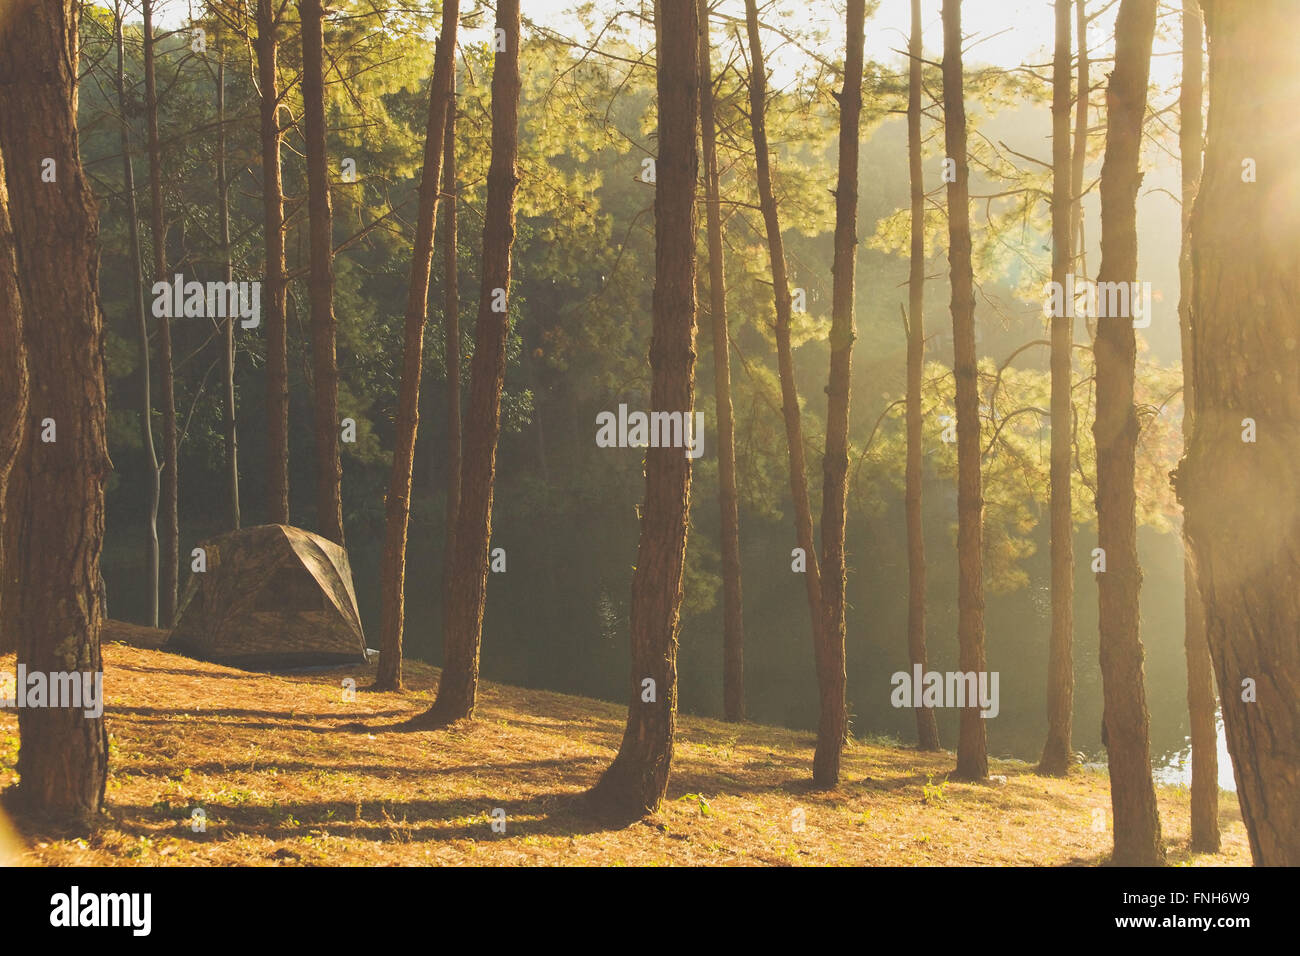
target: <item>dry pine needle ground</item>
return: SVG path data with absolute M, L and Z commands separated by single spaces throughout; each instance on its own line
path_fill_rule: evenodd
M 681 716 L 668 799 L 656 818 L 626 826 L 602 822 L 587 810 L 581 796 L 614 756 L 622 731 L 625 706 L 567 695 L 484 683 L 476 720 L 447 731 L 401 732 L 387 729 L 430 706 L 437 669 L 410 662 L 407 695 L 366 693 L 374 668 L 279 676 L 254 674 L 117 642 L 105 644 L 105 695 L 112 751 L 105 823 L 88 839 L 25 830 L 22 862 L 39 865 L 400 865 L 404 864 L 767 865 L 1094 865 L 1107 860 L 1110 832 L 1096 829 L 1097 810 L 1110 814 L 1106 774 L 1082 770 L 1063 780 L 1036 777 L 1027 764 L 993 760 L 993 772 L 1008 777 L 1004 787 L 945 783 L 954 758 L 857 741 L 846 752 L 840 789 L 815 793 L 809 784 L 813 739 L 807 732 Z M 1234 795 L 1221 795 L 1222 852 L 1213 856 L 1188 852 L 1189 797 L 1185 787 L 1158 790 L 1163 831 L 1174 865 L 1250 865 L 1249 849 Z M 0 709 L 0 789 L 13 782 L 18 743 L 15 711 Z M 341 682 L 350 675 L 358 682 L 355 701 L 345 701 Z M 506 831 L 493 833 L 491 813 L 505 810 Z M 192 810 L 206 814 L 206 832 L 194 832 Z M 15 669 L 11 656 L 0 659 L 0 670 Z

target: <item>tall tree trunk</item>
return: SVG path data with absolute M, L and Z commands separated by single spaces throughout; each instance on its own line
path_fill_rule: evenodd
M 908 147 L 911 200 L 909 283 L 909 308 L 906 325 L 907 343 L 906 428 L 907 435 L 905 505 L 908 543 L 909 590 L 908 597 L 908 647 L 910 663 L 925 672 L 928 668 L 925 606 L 926 566 L 922 517 L 923 462 L 921 394 L 925 350 L 924 327 L 925 238 L 924 221 L 924 183 L 921 131 L 923 54 L 921 0 L 911 0 L 911 29 L 909 45 Z M 941 748 L 934 708 L 922 706 L 915 708 L 919 749 L 935 752 Z
M 768 244 L 772 274 L 776 320 L 774 330 L 778 359 L 778 371 L 781 388 L 797 546 L 804 554 L 806 563 L 805 584 L 811 619 L 816 671 L 820 678 L 829 665 L 822 660 L 828 643 L 825 639 L 820 568 L 810 505 L 799 400 L 795 379 L 791 340 L 791 317 L 792 303 L 781 231 L 772 183 L 765 119 L 766 71 L 759 30 L 756 0 L 746 0 L 746 19 L 750 58 L 749 98 L 751 127 L 755 150 L 755 172 Z
M 74 0 L 40 3 L 24 0 L 11 6 L 0 36 L 0 87 L 6 107 L 0 111 L 0 151 L 3 155 L 23 311 L 31 412 L 37 415 L 20 461 L 22 498 L 7 503 L 21 515 L 16 538 L 8 538 L 22 584 L 17 606 L 18 662 L 30 672 L 102 674 L 100 560 L 104 526 L 104 483 L 112 467 L 106 448 L 106 393 L 103 369 L 103 317 L 98 296 L 98 224 L 93 197 L 79 161 L 76 119 L 79 9 Z M 91 824 L 102 806 L 107 777 L 108 740 L 104 720 L 72 707 L 19 707 L 18 802 L 29 812 L 81 824 Z M 42 165 L 53 159 L 56 182 L 42 182 Z M 49 419 L 54 441 L 44 441 Z
M 1114 826 L 1114 863 L 1124 865 L 1156 865 L 1164 860 L 1160 824 L 1150 765 L 1149 717 L 1146 705 L 1139 621 L 1140 568 L 1137 551 L 1135 461 L 1138 423 L 1134 399 L 1136 343 L 1131 314 L 1097 317 L 1096 358 L 1097 403 L 1094 430 L 1097 453 L 1097 503 L 1099 543 L 1106 557 L 1106 571 L 1098 576 L 1101 673 Z M 1116 22 L 1116 59 L 1107 94 L 1107 142 L 1101 180 L 1102 231 L 1099 282 L 1133 283 L 1137 272 L 1136 198 L 1141 180 L 1140 154 L 1157 0 L 1122 0 Z
M 29 428 L 27 423 L 29 391 L 20 286 L 15 255 L 15 237 L 11 223 L 3 154 L 0 150 L 0 342 L 7 343 L 0 351 L 0 654 L 10 653 L 18 647 L 17 621 L 18 575 L 22 562 L 12 545 L 20 520 L 17 504 L 23 500 L 17 481 L 10 482 L 11 475 L 20 476 L 23 469 L 14 467 L 25 449 Z M 11 495 L 16 504 L 9 505 Z
M 260 96 L 260 127 L 263 181 L 262 191 L 265 258 L 266 393 L 267 471 L 266 505 L 268 524 L 289 524 L 288 427 L 289 404 L 288 388 L 286 302 L 287 284 L 285 273 L 283 194 L 280 157 L 279 92 L 277 72 L 278 40 L 274 0 L 257 0 L 257 71 Z
M 1218 820 L 1218 753 L 1214 678 L 1191 547 L 1184 537 L 1185 633 L 1191 749 L 1191 846 L 1194 851 L 1215 853 L 1221 848 Z M 1183 422 L 1184 450 L 1189 446 L 1194 425 L 1194 367 L 1191 325 L 1193 289 L 1190 228 L 1192 210 L 1201 175 L 1203 140 L 1203 27 L 1198 0 L 1182 0 L 1182 79 L 1180 93 L 1180 129 L 1182 237 L 1180 264 L 1179 328 L 1182 346 L 1184 415 Z
M 721 545 L 724 606 L 723 665 L 724 715 L 728 721 L 744 721 L 745 713 L 743 652 L 744 640 L 739 520 L 729 355 L 729 341 L 722 234 L 708 12 L 708 0 L 699 0 L 700 116 L 706 199 L 706 228 L 709 253 L 710 318 L 712 327 L 716 414 L 718 426 L 719 503 L 721 516 Z
M 1047 695 L 1048 733 L 1037 771 L 1041 774 L 1064 776 L 1073 762 L 1072 739 L 1073 681 L 1073 577 L 1074 573 L 1071 468 L 1073 424 L 1072 375 L 1073 303 L 1063 303 L 1061 314 L 1050 317 L 1051 420 L 1050 487 L 1051 622 Z M 1052 283 L 1064 290 L 1073 263 L 1072 224 L 1070 113 L 1071 101 L 1071 0 L 1056 0 L 1056 28 L 1053 79 L 1053 106 Z
M 590 794 L 598 806 L 631 817 L 659 810 L 666 791 L 673 752 L 677 699 L 676 658 L 689 513 L 691 462 L 680 447 L 650 447 L 645 452 L 646 488 L 636 566 L 632 579 L 630 619 L 632 662 L 628 719 L 618 754 Z M 653 297 L 653 330 L 650 350 L 652 410 L 692 415 L 694 405 L 696 238 L 695 188 L 698 176 L 699 64 L 697 0 L 660 0 L 656 9 L 658 141 L 655 199 L 655 283 Z
M 969 177 L 962 49 L 961 0 L 943 0 L 944 48 L 942 66 L 946 153 L 955 166 L 955 177 L 947 189 L 957 431 L 958 483 L 958 625 L 959 663 L 962 673 L 981 673 L 986 670 L 984 630 L 984 595 L 982 575 L 982 510 L 980 429 L 969 206 Z M 956 777 L 980 781 L 988 776 L 987 741 L 985 725 L 978 705 L 961 707 Z
M 455 550 L 455 529 L 460 500 L 461 462 L 461 362 L 460 341 L 458 267 L 458 226 L 456 154 L 456 78 L 454 69 L 450 77 L 452 100 L 448 107 L 444 147 L 442 201 L 444 220 L 444 366 L 446 380 L 448 433 L 446 454 L 447 483 L 445 509 L 446 538 L 444 546 L 444 566 L 443 599 L 446 605 L 452 584 L 451 572 Z
M 1087 11 L 1087 0 L 1075 0 L 1076 15 L 1075 30 L 1077 53 L 1077 94 L 1075 104 L 1075 125 L 1070 186 L 1071 198 L 1071 220 L 1070 233 L 1072 238 L 1074 258 L 1071 265 L 1077 274 L 1085 274 L 1079 262 L 1086 259 L 1083 229 L 1083 188 L 1088 149 L 1090 90 L 1090 68 L 1087 33 L 1088 16 Z
M 229 310 L 224 329 L 223 374 L 225 408 L 223 427 L 226 452 L 228 519 L 230 529 L 238 530 L 241 526 L 237 440 L 237 418 L 234 370 L 235 360 L 234 317 L 233 310 Z M 220 48 L 217 72 L 217 144 L 216 163 L 221 246 L 224 265 L 223 279 L 227 283 L 233 282 L 233 270 L 230 227 L 229 182 L 226 171 L 225 108 L 225 53 L 224 42 Z
M 473 716 L 477 696 L 479 656 L 486 591 L 497 444 L 509 329 L 508 301 L 515 216 L 514 200 L 517 183 L 519 77 L 518 54 L 520 21 L 519 0 L 500 0 L 497 5 L 496 36 L 504 36 L 504 50 L 498 49 L 494 58 L 492 85 L 492 140 L 484 224 L 480 297 L 470 371 L 469 405 L 465 420 L 461 485 L 450 586 L 444 610 L 444 658 L 437 698 L 426 719 L 438 725 Z
M 178 442 L 174 395 L 173 367 L 170 320 L 165 315 L 158 320 L 159 365 L 163 443 L 161 490 L 160 625 L 166 628 L 173 627 L 178 593 L 179 557 L 178 493 Z M 155 42 L 152 18 L 152 0 L 142 0 L 145 96 L 148 147 L 152 245 L 155 282 L 169 281 L 166 259 L 166 232 L 162 190 L 161 149 L 159 137 L 159 113 L 155 73 Z
M 158 527 L 161 486 L 159 463 L 153 438 L 150 362 L 148 325 L 143 286 L 143 267 L 133 165 L 131 157 L 125 88 L 124 49 L 124 10 L 120 3 L 115 3 L 115 42 L 117 49 L 116 91 L 121 118 L 120 131 L 120 145 L 123 163 L 123 189 L 126 201 L 133 283 L 132 288 L 138 324 L 141 386 L 141 406 L 140 411 L 142 443 L 145 452 L 150 496 L 146 530 L 146 557 L 150 605 L 149 622 L 152 627 L 159 627 L 160 561 Z
M 1194 554 L 1209 646 L 1217 675 L 1229 752 L 1255 864 L 1273 866 L 1300 866 L 1300 589 L 1300 472 L 1300 364 L 1296 360 L 1296 277 L 1300 272 L 1300 219 L 1294 199 L 1300 192 L 1300 130 L 1293 119 L 1300 110 L 1300 90 L 1295 81 L 1295 50 L 1300 47 L 1300 26 L 1293 3 L 1277 0 L 1240 4 L 1202 0 L 1209 41 L 1209 110 L 1204 172 L 1191 220 L 1193 269 L 1192 338 L 1194 426 L 1177 485 Z M 1243 160 L 1254 160 L 1260 181 L 1246 181 Z M 1244 441 L 1243 429 L 1253 424 L 1255 441 Z
M 404 329 L 404 345 L 390 486 L 385 504 L 385 539 L 381 570 L 381 652 L 374 689 L 402 691 L 405 563 L 414 455 L 419 419 L 419 393 L 423 361 L 423 339 L 427 310 L 446 123 L 452 104 L 459 0 L 444 0 L 441 28 L 435 52 L 414 243 Z
M 840 125 L 833 266 L 833 283 L 826 440 L 823 467 L 822 532 L 823 638 L 826 643 L 819 676 L 821 702 L 818 737 L 814 763 L 814 783 L 829 787 L 838 785 L 841 756 L 847 734 L 845 639 L 846 635 L 845 596 L 846 581 L 845 540 L 847 493 L 848 437 L 852 344 L 855 337 L 854 312 L 860 116 L 863 63 L 865 0 L 848 0 L 846 20 L 845 80 L 839 97 Z
M 299 6 L 302 29 L 303 65 L 302 84 L 307 168 L 310 245 L 310 279 L 309 288 L 315 407 L 314 413 L 317 527 L 321 535 L 341 545 L 345 543 L 341 496 L 341 464 L 339 451 L 338 378 L 335 319 L 332 307 L 334 284 L 331 204 L 324 101 L 324 14 L 321 0 L 301 0 Z

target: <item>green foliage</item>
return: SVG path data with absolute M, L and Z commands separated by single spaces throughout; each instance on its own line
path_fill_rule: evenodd
M 627 579 L 635 559 L 636 505 L 644 491 L 641 455 L 594 448 L 594 416 L 621 404 L 647 408 L 654 251 L 653 187 L 640 179 L 642 160 L 655 154 L 655 80 L 648 34 L 628 12 L 585 3 L 574 13 L 579 24 L 604 29 L 596 52 L 527 23 L 521 59 L 518 189 L 506 380 L 492 529 L 545 570 L 529 585 L 510 575 L 489 600 L 488 625 L 514 635 L 545 624 L 612 674 L 624 665 L 607 649 L 626 622 Z M 342 445 L 345 518 L 364 618 L 375 617 L 378 555 L 392 448 L 413 228 L 433 64 L 434 5 L 389 8 L 340 0 L 326 27 L 328 151 L 331 159 L 340 416 L 356 419 L 357 442 Z M 1033 73 L 973 69 L 968 79 L 977 285 L 987 581 L 994 593 L 1028 587 L 1048 502 L 1049 387 L 1045 346 L 1019 347 L 1047 336 L 1039 305 L 1049 263 L 1048 172 L 1002 147 L 990 130 L 1000 114 L 1044 103 L 1048 90 Z M 746 62 L 736 33 L 714 22 L 714 64 L 737 468 L 746 569 L 778 566 L 785 581 L 793 535 L 781 393 L 776 373 L 771 272 L 754 177 Z M 890 64 L 866 64 L 850 455 L 850 512 L 854 536 L 896 527 L 905 480 L 905 334 L 900 320 L 910 236 L 905 139 L 897 112 L 905 102 L 905 74 Z M 208 53 L 195 54 L 185 32 L 160 36 L 162 171 L 169 263 L 189 277 L 218 278 L 223 270 L 216 182 L 216 63 L 224 53 L 234 276 L 262 278 L 261 152 L 247 5 L 221 2 L 227 26 L 207 16 Z M 812 506 L 819 510 L 832 280 L 830 270 L 841 64 L 820 54 L 840 42 L 801 9 L 765 8 L 765 41 L 796 54 L 771 77 L 766 114 L 791 284 L 806 293 L 807 311 L 793 315 L 792 332 Z M 81 150 L 99 201 L 110 448 L 116 470 L 108 486 L 109 576 L 127 582 L 138 574 L 149 480 L 142 455 L 139 336 L 124 198 L 111 12 L 91 5 L 82 21 Z M 281 38 L 288 267 L 293 521 L 312 527 L 312 403 L 306 278 L 308 246 L 296 9 L 289 3 Z M 181 450 L 182 551 L 224 527 L 225 414 L 218 327 L 204 319 L 174 321 L 177 415 L 185 434 Z M 941 133 L 933 103 L 924 124 L 927 360 L 922 395 L 926 523 L 938 529 L 956 521 L 944 494 L 955 484 L 955 447 L 943 441 L 941 416 L 953 414 Z M 408 621 L 438 621 L 437 574 L 444 529 L 447 421 L 442 254 L 432 276 L 412 516 Z M 461 382 L 467 384 L 481 294 L 479 253 L 490 146 L 491 52 L 467 40 L 458 59 L 457 129 Z M 694 466 L 682 630 L 709 625 L 720 609 L 715 407 L 706 248 L 701 235 L 695 407 L 705 415 L 706 454 Z M 1167 477 L 1181 450 L 1180 368 L 1142 356 L 1140 366 L 1139 520 L 1163 532 L 1178 520 Z M 236 330 L 235 373 L 245 524 L 263 520 L 265 329 Z M 1081 528 L 1093 521 L 1092 356 L 1082 335 L 1075 353 L 1074 518 Z M 126 103 L 146 274 L 151 259 L 139 23 L 126 24 Z M 435 623 L 411 638 L 414 653 L 435 653 Z M 866 577 L 861 548 L 849 542 L 850 574 Z M 465 27 L 487 24 L 487 9 L 463 10 Z M 355 183 L 341 177 L 344 158 L 356 163 Z M 157 322 L 148 314 L 153 356 Z
M 946 802 L 946 796 L 945 791 L 947 780 L 941 781 L 938 785 L 934 784 L 934 775 L 928 772 L 926 783 L 922 785 L 922 803 L 929 805 L 933 805 Z

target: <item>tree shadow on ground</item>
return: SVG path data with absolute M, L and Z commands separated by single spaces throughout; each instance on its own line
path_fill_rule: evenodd
M 331 734 L 345 731 L 353 727 L 365 727 L 354 723 L 339 724 L 333 722 L 349 720 L 350 714 L 293 713 L 292 717 L 288 711 L 262 711 L 235 709 L 186 709 L 173 711 L 154 708 L 132 707 L 108 707 L 105 712 L 109 718 L 117 718 L 135 722 L 178 726 L 202 724 L 210 724 L 230 729 L 250 730 L 300 731 L 316 734 Z M 321 723 L 307 723 L 295 722 L 295 718 L 319 719 Z M 401 711 L 385 711 L 372 716 L 389 716 L 401 714 Z M 245 717 L 264 717 L 270 719 L 262 721 L 241 720 Z M 232 719 L 239 719 L 238 723 L 228 723 Z
M 113 664 L 110 671 L 127 671 L 145 674 L 161 674 L 173 676 L 183 676 L 200 678 L 204 680 L 216 679 L 235 680 L 247 680 L 254 675 L 250 672 L 235 672 L 227 673 L 186 668 L 167 668 L 151 666 L 142 666 L 124 663 Z
M 1166 840 L 1164 844 L 1166 854 L 1165 865 L 1171 867 L 1193 864 L 1201 857 L 1214 855 L 1190 849 L 1190 839 L 1180 838 L 1175 840 Z M 1107 867 L 1112 866 L 1110 851 L 1096 854 L 1073 857 L 1058 866 L 1065 867 Z
M 321 834 L 339 838 L 381 842 L 443 842 L 459 840 L 518 842 L 530 837 L 570 837 L 622 829 L 637 820 L 623 822 L 594 810 L 583 793 L 566 790 L 544 792 L 513 800 L 483 791 L 444 799 L 393 801 L 360 801 L 338 800 L 284 802 L 273 807 L 204 803 L 206 830 L 198 834 L 183 825 L 191 819 L 191 806 L 175 807 L 116 806 L 109 809 L 116 830 L 134 837 L 157 838 L 160 824 L 174 822 L 183 837 L 198 843 L 211 843 L 251 836 L 274 841 Z M 492 828 L 494 810 L 504 811 L 505 833 L 496 833 Z

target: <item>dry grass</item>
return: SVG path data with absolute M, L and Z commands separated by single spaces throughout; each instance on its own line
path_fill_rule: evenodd
M 1106 861 L 1110 833 L 1094 830 L 1094 810 L 1110 811 L 1106 775 L 1081 771 L 1061 780 L 1038 778 L 1025 763 L 995 761 L 993 771 L 1008 778 L 1002 787 L 944 782 L 954 758 L 858 741 L 848 747 L 840 789 L 819 794 L 809 787 L 813 738 L 806 732 L 681 717 L 668 799 L 657 817 L 626 826 L 603 822 L 590 814 L 581 796 L 611 759 L 621 735 L 625 707 L 579 697 L 485 684 L 475 721 L 446 731 L 400 732 L 388 729 L 431 704 L 437 670 L 411 663 L 406 695 L 368 693 L 372 667 L 284 677 L 254 674 L 118 643 L 105 645 L 107 710 L 112 746 L 106 822 L 85 840 L 26 830 L 22 862 L 51 865 L 461 864 L 744 865 L 1091 865 Z M 1224 794 L 1220 805 L 1225 848 L 1218 856 L 1188 853 L 1188 793 L 1183 788 L 1161 788 L 1159 801 L 1171 864 L 1249 865 L 1249 851 L 1234 795 Z M 0 788 L 13 782 L 17 747 L 15 714 L 0 710 Z M 350 675 L 361 689 L 353 702 L 344 702 L 340 681 Z M 498 807 L 508 815 L 505 834 L 492 832 L 490 813 Z M 206 833 L 191 832 L 193 807 L 206 811 Z M 800 833 L 791 824 L 798 807 L 807 824 Z

